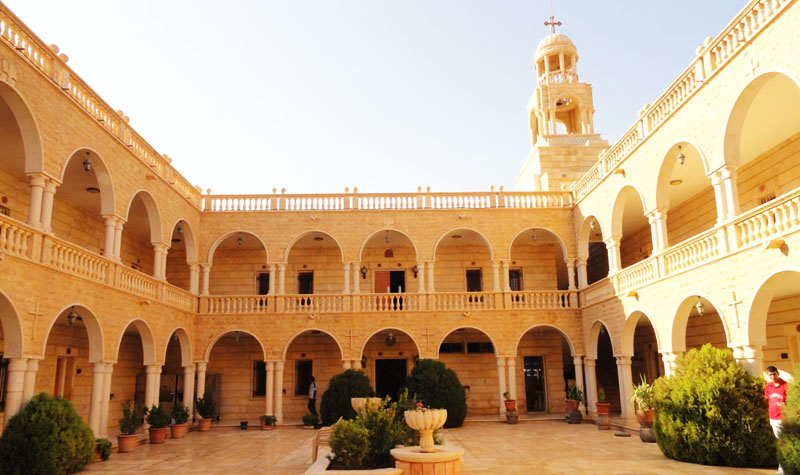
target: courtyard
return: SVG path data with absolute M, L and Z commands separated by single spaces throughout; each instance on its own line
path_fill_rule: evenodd
M 616 437 L 614 431 L 600 431 L 592 424 L 569 425 L 562 421 L 542 420 L 510 425 L 494 422 L 466 422 L 462 428 L 443 430 L 446 443 L 465 448 L 462 474 L 559 474 L 563 473 L 634 474 L 690 473 L 697 474 L 773 474 L 776 470 L 739 469 L 682 463 L 664 457 L 656 445 L 642 443 L 635 434 L 630 437 Z M 311 448 L 314 432 L 295 426 L 285 426 L 273 431 L 248 430 L 242 431 L 233 427 L 216 427 L 209 433 L 190 432 L 185 439 L 169 440 L 163 445 L 141 445 L 132 453 L 113 453 L 109 461 L 88 466 L 86 471 L 117 473 L 191 473 L 214 474 L 264 473 L 275 474 L 302 474 L 311 465 Z

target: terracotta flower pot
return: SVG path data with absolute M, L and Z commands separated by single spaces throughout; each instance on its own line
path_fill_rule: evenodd
M 150 444 L 160 444 L 165 442 L 166 436 L 166 427 L 161 428 L 149 428 L 149 436 Z
M 198 420 L 198 424 L 200 432 L 210 431 L 211 429 L 212 419 L 210 418 L 206 419 L 204 418 Z
M 506 399 L 508 400 L 504 400 L 505 407 L 507 412 L 511 412 L 516 411 L 516 401 L 512 399 Z
M 609 414 L 610 404 L 611 403 L 605 402 L 598 402 L 596 403 L 597 413 L 600 414 Z
M 260 426 L 261 430 L 271 430 L 275 428 L 275 426 L 273 425 L 268 425 L 264 420 L 260 420 Z
M 170 425 L 171 438 L 176 439 L 184 438 L 189 428 L 188 422 L 183 424 L 174 424 Z
M 138 437 L 136 434 L 130 435 L 125 435 L 121 434 L 117 436 L 119 446 L 118 451 L 122 453 L 127 452 L 132 452 L 138 444 Z
M 637 423 L 644 425 L 652 425 L 654 420 L 654 410 L 652 409 L 642 411 L 636 410 Z
M 566 411 L 571 412 L 577 412 L 580 402 L 581 401 L 568 399 L 566 401 Z

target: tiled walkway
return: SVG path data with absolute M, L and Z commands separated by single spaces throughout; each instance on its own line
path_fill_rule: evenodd
M 625 438 L 614 436 L 614 431 L 600 431 L 592 424 L 569 425 L 560 421 L 537 421 L 511 425 L 495 422 L 468 422 L 462 428 L 443 431 L 447 443 L 465 448 L 463 474 L 549 474 L 578 473 L 607 474 L 774 474 L 775 470 L 733 469 L 681 463 L 665 458 L 655 444 L 643 444 L 636 435 Z M 108 462 L 91 464 L 86 470 L 114 473 L 139 473 L 244 474 L 248 473 L 289 474 L 302 474 L 311 464 L 310 450 L 313 432 L 296 427 L 282 427 L 272 431 L 247 430 L 241 431 L 236 428 L 215 428 L 209 433 L 190 432 L 185 439 L 169 440 L 163 445 L 140 445 L 135 452 L 124 454 L 114 453 Z

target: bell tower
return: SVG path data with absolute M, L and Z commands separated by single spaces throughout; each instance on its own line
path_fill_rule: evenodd
M 551 33 L 539 42 L 535 54 L 535 67 L 537 79 L 537 87 L 528 104 L 528 112 L 532 143 L 532 149 L 515 182 L 517 190 L 536 191 L 554 191 L 565 190 L 594 164 L 600 151 L 608 147 L 608 143 L 595 133 L 593 121 L 594 110 L 591 84 L 580 82 L 577 68 L 578 56 L 577 49 L 568 36 L 555 32 L 555 26 L 562 24 L 551 17 L 545 24 L 550 26 Z

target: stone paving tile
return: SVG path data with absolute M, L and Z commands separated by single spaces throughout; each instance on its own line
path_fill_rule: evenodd
M 507 475 L 580 473 L 631 475 L 682 474 L 774 474 L 776 470 L 738 469 L 705 466 L 678 462 L 665 458 L 655 444 L 643 444 L 636 435 L 627 438 L 615 437 L 613 431 L 600 431 L 592 424 L 569 425 L 561 421 L 531 421 L 515 425 L 493 422 L 467 422 L 462 428 L 443 430 L 447 443 L 465 448 L 463 471 L 464 475 L 503 474 Z M 140 445 L 134 452 L 125 454 L 113 453 L 109 462 L 91 464 L 86 471 L 113 473 L 134 473 L 251 474 L 302 474 L 311 464 L 311 444 L 314 432 L 290 426 L 271 431 L 248 430 L 243 432 L 235 428 L 215 428 L 209 433 L 190 432 L 185 439 L 170 440 L 160 445 Z

